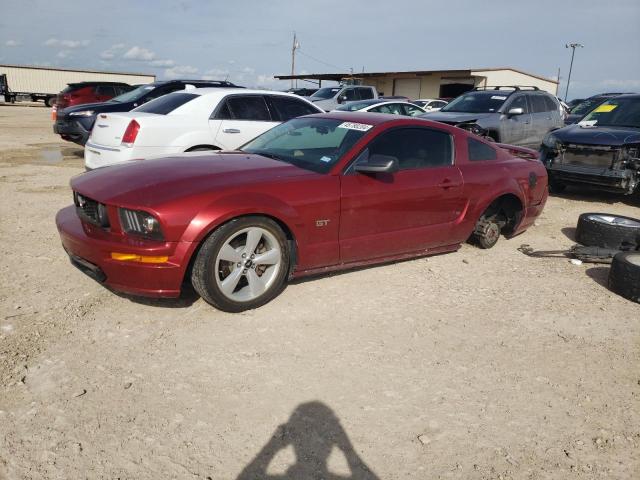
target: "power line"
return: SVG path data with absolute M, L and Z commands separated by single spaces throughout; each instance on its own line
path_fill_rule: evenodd
M 344 71 L 348 71 L 351 69 L 338 66 L 324 61 L 305 53 L 300 49 L 298 47 L 297 52 L 298 53 L 315 61 L 330 67 L 339 69 L 340 70 Z

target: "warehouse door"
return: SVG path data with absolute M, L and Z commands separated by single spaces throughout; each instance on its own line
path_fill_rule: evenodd
M 411 78 L 409 79 L 394 79 L 394 90 L 393 95 L 400 96 L 405 96 L 413 100 L 420 98 L 420 79 L 416 78 L 416 79 Z

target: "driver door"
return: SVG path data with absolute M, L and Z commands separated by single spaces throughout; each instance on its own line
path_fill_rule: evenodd
M 512 100 L 506 111 L 507 113 L 510 109 L 517 108 L 523 108 L 523 114 L 517 115 L 509 115 L 506 113 L 503 120 L 503 133 L 500 137 L 500 142 L 517 145 L 523 145 L 528 143 L 530 135 L 531 125 L 531 115 L 529 106 L 525 95 L 520 95 Z
M 340 254 L 342 263 L 350 263 L 405 253 L 424 251 L 430 248 L 448 244 L 452 224 L 461 214 L 465 206 L 462 175 L 453 160 L 453 138 L 449 133 L 436 129 L 412 127 L 389 130 L 372 141 L 354 163 L 373 155 L 386 155 L 398 158 L 398 171 L 391 173 L 362 174 L 354 171 L 353 165 L 347 169 L 341 180 Z

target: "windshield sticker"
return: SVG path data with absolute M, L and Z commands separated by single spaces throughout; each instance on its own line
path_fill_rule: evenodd
M 586 120 L 578 122 L 578 125 L 582 128 L 592 128 L 596 126 L 597 120 Z
M 350 122 L 343 122 L 342 124 L 338 125 L 338 128 L 342 128 L 361 131 L 367 131 L 372 128 L 372 125 Z
M 608 104 L 604 104 L 599 106 L 594 110 L 594 113 L 605 113 L 613 111 L 617 106 L 618 105 Z
M 495 95 L 491 96 L 491 99 L 498 100 L 506 100 L 507 97 L 505 96 L 498 95 Z
M 331 157 L 325 156 L 323 156 L 319 159 L 324 162 L 329 162 L 331 161 Z

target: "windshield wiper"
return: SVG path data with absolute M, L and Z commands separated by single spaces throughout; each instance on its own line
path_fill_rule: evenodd
M 268 158 L 287 163 L 289 163 L 285 158 L 276 154 L 267 151 L 255 150 L 253 151 L 249 151 L 245 153 L 249 153 L 263 156 Z

